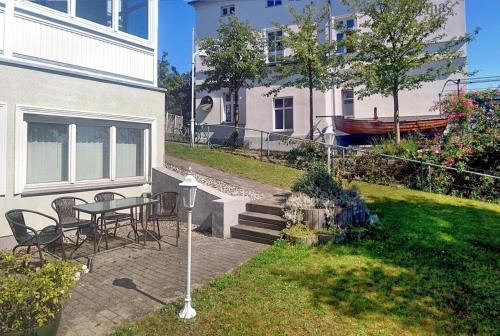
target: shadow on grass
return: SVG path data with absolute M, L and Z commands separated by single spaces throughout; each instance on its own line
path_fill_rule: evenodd
M 495 334 L 500 306 L 499 282 L 499 266 L 500 212 L 483 208 L 437 203 L 428 198 L 413 195 L 411 199 L 372 198 L 371 208 L 383 217 L 377 232 L 369 239 L 344 246 L 335 245 L 313 249 L 307 258 L 311 258 L 308 268 L 286 267 L 273 271 L 287 280 L 307 288 L 313 301 L 330 307 L 340 314 L 368 321 L 392 319 L 405 328 L 418 330 L 424 333 L 453 334 Z M 324 262 L 317 261 L 322 256 L 335 256 Z

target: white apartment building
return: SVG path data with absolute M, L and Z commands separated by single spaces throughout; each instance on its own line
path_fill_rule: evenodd
M 94 194 L 104 189 L 118 192 L 128 196 L 138 196 L 149 188 L 152 167 L 162 165 L 164 148 L 164 92 L 157 87 L 157 44 L 158 0 L 0 0 L 0 245 L 12 233 L 4 217 L 6 211 L 17 208 L 36 210 L 55 216 L 50 204 L 53 199 L 62 195 L 73 195 L 92 202 Z
M 301 11 L 305 3 L 313 2 L 318 9 L 327 4 L 328 0 L 193 0 L 189 2 L 196 10 L 196 34 L 198 38 L 215 36 L 220 20 L 233 13 L 242 21 L 246 21 L 254 28 L 262 32 L 270 40 L 279 40 L 282 32 L 276 29 L 273 23 L 294 24 L 288 8 L 292 6 Z M 240 91 L 240 124 L 244 127 L 281 133 L 305 138 L 309 130 L 309 97 L 307 89 L 286 88 L 275 97 L 263 96 L 270 89 L 265 87 L 258 87 Z M 393 118 L 393 102 L 391 97 L 373 96 L 360 100 L 349 90 L 334 87 L 326 93 L 314 91 L 314 111 L 316 116 L 339 116 L 356 119 L 373 119 L 375 107 L 379 118 Z M 401 117 L 420 117 L 439 114 L 431 109 L 448 77 L 444 77 L 434 82 L 424 84 L 421 89 L 401 92 L 400 97 Z M 207 113 L 198 107 L 196 111 L 197 122 L 212 124 L 232 124 L 233 101 L 226 91 L 217 92 L 197 94 L 197 107 L 202 96 L 209 95 L 213 98 L 213 109 Z M 352 28 L 359 27 L 361 17 L 343 4 L 341 0 L 331 0 L 332 28 L 329 38 L 340 40 L 344 38 L 343 32 L 334 30 L 340 24 Z M 465 0 L 461 0 L 455 8 L 455 15 L 450 18 L 445 29 L 448 38 L 465 34 Z M 288 53 L 275 42 L 273 50 L 267 49 L 268 62 L 271 67 L 277 56 Z M 315 118 L 316 128 L 323 129 L 332 125 L 332 118 Z M 197 62 L 197 84 L 202 82 L 202 64 L 198 57 Z M 433 10 L 442 10 L 443 0 L 433 0 L 435 4 Z M 464 45 L 464 57 L 460 62 L 466 62 Z M 337 52 L 347 52 L 342 47 Z

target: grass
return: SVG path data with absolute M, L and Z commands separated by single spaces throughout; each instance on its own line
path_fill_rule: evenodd
M 400 188 L 357 183 L 370 208 L 382 218 L 379 227 L 369 239 L 345 245 L 335 245 L 316 247 L 293 246 L 280 241 L 229 275 L 219 278 L 195 292 L 193 302 L 199 316 L 186 323 L 176 317 L 182 303 L 178 301 L 130 325 L 115 332 L 113 336 L 130 335 L 471 335 L 498 335 L 498 324 L 500 308 L 499 277 L 500 253 L 500 207 L 496 205 Z M 248 164 L 258 168 L 262 163 L 202 149 L 197 149 L 183 156 L 193 155 L 198 163 L 212 162 L 214 168 L 220 167 L 219 160 L 248 160 Z M 282 179 L 290 177 L 289 170 L 279 166 L 274 168 Z M 227 167 L 234 169 L 236 164 L 226 162 Z M 170 144 L 167 151 L 173 155 Z

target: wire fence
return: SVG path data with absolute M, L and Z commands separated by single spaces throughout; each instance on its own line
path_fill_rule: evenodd
M 420 190 L 469 198 L 496 201 L 500 200 L 500 177 L 487 171 L 480 171 L 465 169 L 461 169 L 413 158 L 407 158 L 376 152 L 369 148 L 332 145 L 327 144 L 321 134 L 317 135 L 315 140 L 311 140 L 280 133 L 222 124 L 197 124 L 195 128 L 195 144 L 229 149 L 236 154 L 262 160 L 297 166 L 297 162 L 292 162 L 296 156 L 287 154 L 293 151 L 300 153 L 302 146 L 311 141 L 326 153 L 330 146 L 332 171 L 336 177 L 348 180 L 358 180 L 385 185 L 398 184 Z M 169 138 L 186 143 L 190 142 L 189 131 L 185 128 Z M 327 160 L 326 154 L 321 158 Z M 235 130 L 239 131 L 235 138 Z

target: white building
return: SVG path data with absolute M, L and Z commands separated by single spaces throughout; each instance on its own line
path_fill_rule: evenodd
M 158 0 L 0 0 L 0 237 L 11 236 L 11 231 L 4 217 L 5 211 L 16 208 L 25 208 L 55 215 L 50 206 L 52 200 L 64 194 L 78 196 L 90 202 L 99 190 L 113 190 L 128 196 L 138 196 L 149 188 L 152 167 L 163 165 L 164 92 L 157 87 L 157 40 Z
M 317 8 L 324 6 L 329 0 L 193 0 L 189 2 L 196 10 L 196 33 L 198 38 L 215 36 L 220 20 L 233 12 L 241 21 L 246 21 L 255 29 L 263 32 L 268 39 L 279 39 L 282 32 L 276 29 L 272 23 L 293 24 L 289 9 L 290 5 L 301 11 L 305 3 L 314 2 Z M 240 92 L 240 122 L 242 127 L 282 133 L 302 137 L 306 136 L 309 130 L 309 97 L 307 89 L 288 88 L 281 91 L 276 98 L 263 96 L 270 89 L 265 87 L 257 87 Z M 393 102 L 391 97 L 373 96 L 358 101 L 352 91 L 339 88 L 333 88 L 325 93 L 314 91 L 314 111 L 316 116 L 340 116 L 357 119 L 372 119 L 375 107 L 379 118 L 393 117 Z M 401 117 L 434 115 L 439 113 L 431 109 L 448 76 L 434 82 L 424 84 L 420 90 L 400 92 L 400 110 Z M 209 94 L 213 98 L 214 106 L 209 113 L 197 108 L 197 121 L 201 123 L 216 124 L 232 124 L 232 101 L 227 92 L 214 92 Z M 360 17 L 339 0 L 331 0 L 331 10 L 333 23 L 330 37 L 340 41 L 344 34 L 334 29 L 340 23 L 348 27 L 358 27 Z M 455 8 L 456 14 L 450 18 L 445 29 L 448 37 L 464 35 L 466 31 L 465 22 L 465 0 L 461 0 Z M 272 64 L 277 55 L 286 54 L 287 50 L 276 48 L 267 51 L 269 64 Z M 318 128 L 323 129 L 332 124 L 332 118 L 314 118 Z M 202 65 L 198 58 L 197 69 L 198 84 L 202 82 Z M 443 0 L 435 0 L 435 10 L 440 10 L 443 5 Z M 198 93 L 198 106 L 202 97 L 208 93 Z M 337 52 L 347 52 L 340 48 Z M 465 56 L 461 61 L 465 63 Z M 248 140 L 251 136 L 245 135 Z

